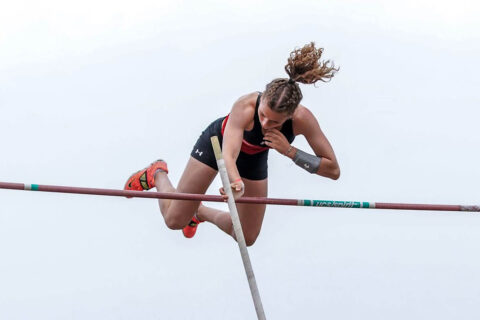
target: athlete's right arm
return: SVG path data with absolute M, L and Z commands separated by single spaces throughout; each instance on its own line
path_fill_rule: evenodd
M 258 93 L 253 93 L 241 97 L 234 103 L 225 128 L 223 139 L 222 151 L 228 175 L 231 182 L 237 181 L 241 178 L 236 165 L 236 161 L 240 152 L 242 143 L 244 130 L 246 129 L 253 119 L 255 110 L 255 104 Z M 238 191 L 233 189 L 235 199 L 243 194 L 243 189 Z

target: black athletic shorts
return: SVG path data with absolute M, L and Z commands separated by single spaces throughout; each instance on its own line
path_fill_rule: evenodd
M 226 117 L 222 117 L 211 123 L 202 133 L 195 144 L 191 153 L 192 157 L 216 170 L 218 170 L 214 153 L 211 143 L 210 137 L 217 136 L 221 146 L 223 139 L 221 132 L 222 121 Z M 239 154 L 236 164 L 241 177 L 252 180 L 265 180 L 268 176 L 268 166 L 267 162 L 268 158 L 268 150 L 252 155 L 241 152 Z

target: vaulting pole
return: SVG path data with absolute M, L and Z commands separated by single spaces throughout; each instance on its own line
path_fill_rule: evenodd
M 229 180 L 218 138 L 217 136 L 212 136 L 211 140 L 215 155 L 219 172 L 225 192 L 228 197 L 228 204 L 236 239 L 239 247 L 250 289 L 258 319 L 262 320 L 266 319 L 264 312 L 263 307 L 252 267 L 246 244 L 235 202 Z
M 236 200 L 237 203 L 246 203 L 297 206 L 322 207 L 347 208 L 371 209 L 410 210 L 433 211 L 457 211 L 480 212 L 480 205 L 453 205 L 431 204 L 393 203 L 369 202 L 345 201 L 319 200 L 297 199 L 268 198 L 264 197 L 243 197 Z M 225 202 L 222 196 L 212 195 L 181 193 L 174 193 L 150 192 L 110 189 L 88 188 L 65 186 L 30 184 L 3 182 L 0 182 L 0 189 L 24 190 L 61 193 L 81 194 L 107 196 L 113 196 L 133 198 L 143 198 L 166 199 L 187 200 L 213 202 Z

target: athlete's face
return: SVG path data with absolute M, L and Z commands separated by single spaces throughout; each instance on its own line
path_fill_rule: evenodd
M 276 129 L 280 130 L 282 126 L 285 121 L 292 117 L 285 113 L 281 113 L 273 111 L 262 99 L 259 106 L 258 110 L 258 114 L 261 125 L 264 130 Z

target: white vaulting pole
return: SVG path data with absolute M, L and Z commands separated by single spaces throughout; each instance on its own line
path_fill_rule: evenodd
M 256 281 L 250 259 L 241 225 L 230 184 L 218 138 L 217 136 L 212 136 L 211 140 L 217 163 L 218 169 L 226 195 L 228 196 L 228 204 L 234 230 L 236 238 L 240 251 L 246 273 L 258 319 L 262 320 L 266 319 Z

